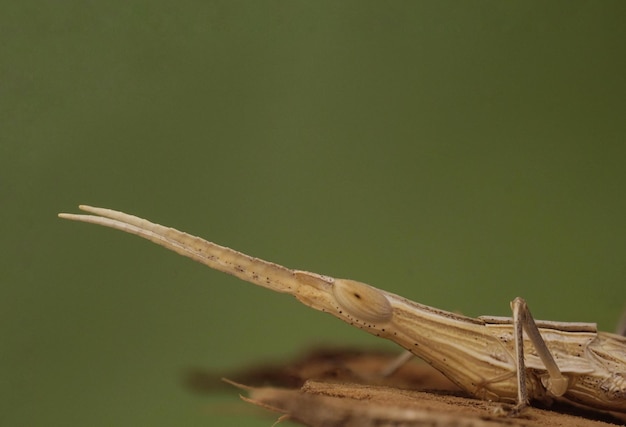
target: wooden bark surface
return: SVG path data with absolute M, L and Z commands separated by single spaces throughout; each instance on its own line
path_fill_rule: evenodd
M 516 418 L 506 417 L 507 405 L 497 402 L 481 401 L 468 396 L 441 374 L 426 364 L 417 360 L 407 363 L 390 377 L 380 377 L 379 372 L 396 358 L 397 353 L 318 349 L 307 353 L 302 357 L 284 364 L 260 366 L 228 374 L 234 385 L 244 389 L 244 400 L 281 414 L 285 418 L 310 427 L 377 427 L 388 426 L 403 427 L 424 426 L 441 427 L 546 426 L 603 427 L 626 424 L 626 416 L 585 410 L 562 404 L 556 404 L 549 408 L 529 407 Z M 215 380 L 197 372 L 189 377 L 190 385 L 197 389 L 205 388 Z

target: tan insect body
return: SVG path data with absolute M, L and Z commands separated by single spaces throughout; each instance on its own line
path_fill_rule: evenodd
M 291 269 L 250 256 L 174 229 L 152 223 L 144 219 L 108 209 L 80 205 L 80 209 L 95 215 L 58 214 L 63 218 L 102 225 L 140 236 L 210 267 L 278 292 L 291 294 L 304 304 L 332 315 L 370 333 L 393 341 L 429 363 L 466 391 L 482 399 L 517 402 L 519 410 L 531 399 L 543 400 L 558 399 L 597 409 L 626 412 L 626 337 L 596 330 L 595 324 L 534 321 L 521 297 L 512 302 L 514 318 L 486 316 L 471 318 L 420 304 L 396 295 L 353 280 L 333 278 L 313 273 Z

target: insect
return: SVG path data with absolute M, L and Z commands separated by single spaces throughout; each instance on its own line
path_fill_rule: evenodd
M 420 304 L 354 280 L 336 278 L 299 270 L 294 270 L 238 252 L 192 235 L 114 210 L 81 205 L 80 209 L 93 215 L 60 213 L 61 218 L 101 225 L 137 235 L 215 269 L 278 292 L 290 294 L 307 306 L 330 314 L 373 335 L 393 341 L 430 364 L 467 392 L 480 399 L 516 403 L 509 413 L 517 414 L 533 400 L 549 401 L 556 399 L 595 409 L 626 412 L 626 336 L 598 331 L 594 323 L 573 323 L 534 320 L 524 299 L 518 298 L 511 302 L 513 318 L 486 316 L 472 318 Z

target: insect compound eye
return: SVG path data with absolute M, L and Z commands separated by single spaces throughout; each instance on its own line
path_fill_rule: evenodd
M 333 286 L 333 293 L 339 308 L 357 320 L 370 323 L 382 323 L 391 320 L 393 313 L 392 307 L 385 295 L 378 290 L 370 286 L 360 282 L 344 279 L 335 279 Z

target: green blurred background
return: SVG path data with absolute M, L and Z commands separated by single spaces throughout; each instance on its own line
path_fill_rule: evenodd
M 430 305 L 471 315 L 509 315 L 508 302 L 517 295 L 526 297 L 537 318 L 594 322 L 611 331 L 626 302 L 626 209 L 625 6 L 623 2 L 479 2 L 131 1 L 89 2 L 5 1 L 0 12 L 0 192 L 2 239 L 0 263 L 0 426 L 269 426 L 274 418 L 250 413 L 232 388 L 210 397 L 194 395 L 181 385 L 182 371 L 196 365 L 219 373 L 261 361 L 282 360 L 318 343 L 372 347 L 389 345 L 285 297 L 228 277 L 136 238 L 102 228 L 58 220 L 58 211 L 75 212 L 79 203 L 115 208 L 197 234 L 233 248 L 295 268 L 360 280 Z

